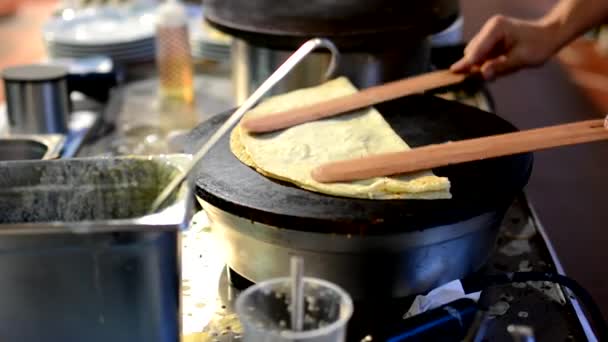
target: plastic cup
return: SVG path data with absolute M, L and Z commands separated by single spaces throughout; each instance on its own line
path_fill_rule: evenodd
M 303 277 L 304 306 L 304 328 L 300 331 L 291 330 L 291 279 L 286 277 L 273 279 L 255 284 L 240 294 L 236 302 L 236 311 L 242 323 L 244 342 L 256 342 L 260 341 L 269 342 L 289 341 L 314 342 L 336 342 L 345 341 L 347 324 L 353 312 L 353 305 L 350 296 L 339 287 L 329 282 L 315 278 Z

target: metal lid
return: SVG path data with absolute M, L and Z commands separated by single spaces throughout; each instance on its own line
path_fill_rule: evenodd
M 423 39 L 433 33 L 441 31 L 452 23 L 459 14 L 458 0 L 405 1 L 399 0 L 342 0 L 338 1 L 316 0 L 301 1 L 293 0 L 205 0 L 205 17 L 213 26 L 234 36 L 264 46 L 289 49 L 297 46 L 309 38 L 320 37 L 331 39 L 342 50 L 369 50 L 399 44 L 405 40 Z
M 49 65 L 33 64 L 31 65 L 24 65 L 6 68 L 2 73 L 2 76 L 5 81 L 16 82 L 44 82 L 60 80 L 68 75 L 68 71 L 65 67 Z

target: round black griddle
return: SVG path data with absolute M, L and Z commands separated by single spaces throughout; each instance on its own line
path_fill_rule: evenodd
M 419 230 L 462 221 L 487 212 L 505 209 L 526 184 L 532 168 L 532 154 L 522 154 L 451 166 L 433 170 L 436 175 L 449 177 L 452 185 L 451 192 L 454 198 L 442 200 L 374 200 L 346 198 L 325 195 L 301 189 L 287 183 L 266 178 L 242 163 L 229 150 L 229 136 L 225 135 L 200 163 L 195 175 L 197 196 L 216 207 L 241 217 L 266 224 L 298 230 L 332 233 L 379 234 Z M 412 147 L 516 131 L 515 127 L 494 114 L 455 102 L 445 100 L 429 95 L 415 95 L 384 103 L 376 107 L 396 132 Z M 231 112 L 216 116 L 195 129 L 190 135 L 200 143 L 208 138 L 228 116 Z
M 297 0 L 205 0 L 205 17 L 208 22 L 220 30 L 228 33 L 233 36 L 257 45 L 281 49 L 291 49 L 299 47 L 305 40 L 316 37 L 323 37 L 332 40 L 342 52 L 349 50 L 367 51 L 379 48 L 394 47 L 396 41 L 401 43 L 406 40 L 423 40 L 430 34 L 442 31 L 456 20 L 459 11 L 458 0 L 405 1 L 399 0 L 344 0 L 338 1 L 316 0 L 301 1 Z

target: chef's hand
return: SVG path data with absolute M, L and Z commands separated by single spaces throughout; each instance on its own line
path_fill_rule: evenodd
M 464 51 L 464 57 L 451 66 L 451 70 L 458 73 L 480 71 L 485 80 L 491 80 L 498 76 L 513 72 L 525 67 L 537 66 L 542 64 L 550 58 L 559 46 L 555 41 L 555 33 L 551 25 L 546 25 L 539 21 L 522 20 L 501 16 L 493 16 L 483 27 L 479 32 L 469 43 Z
M 537 20 L 522 20 L 501 16 L 496 16 L 489 20 L 467 46 L 463 58 L 452 66 L 451 70 L 455 72 L 471 72 L 479 69 L 485 79 L 492 79 L 498 76 L 515 71 L 524 67 L 535 66 L 542 64 L 558 50 L 587 30 L 605 21 L 608 17 L 608 0 L 559 0 L 547 14 Z

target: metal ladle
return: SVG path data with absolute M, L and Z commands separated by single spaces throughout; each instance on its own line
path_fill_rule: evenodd
M 266 79 L 209 139 L 193 156 L 192 160 L 185 168 L 181 174 L 173 178 L 170 182 L 157 197 L 152 204 L 150 211 L 152 213 L 156 212 L 167 200 L 175 190 L 188 176 L 195 166 L 206 154 L 224 134 L 238 122 L 246 112 L 250 110 L 267 92 L 281 80 L 310 53 L 320 47 L 328 49 L 331 53 L 331 60 L 325 75 L 325 79 L 331 78 L 336 68 L 338 62 L 339 52 L 335 45 L 330 40 L 322 38 L 314 38 L 307 41 L 296 50 L 271 76 Z

